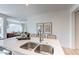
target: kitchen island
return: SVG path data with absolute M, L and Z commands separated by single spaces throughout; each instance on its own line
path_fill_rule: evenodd
M 11 37 L 13 38 L 8 38 L 4 40 L 4 45 L 3 46 L 8 49 L 12 51 L 13 55 L 42 55 L 42 54 L 34 52 L 33 50 L 28 50 L 20 48 L 20 46 L 28 42 L 35 42 L 39 44 L 40 44 L 39 39 L 40 38 L 35 37 L 31 37 L 31 39 L 29 40 L 17 40 L 16 37 Z M 64 52 L 62 48 L 58 39 L 50 39 L 44 38 L 42 42 L 40 43 L 45 44 L 52 46 L 54 49 L 54 54 L 51 55 L 64 55 Z

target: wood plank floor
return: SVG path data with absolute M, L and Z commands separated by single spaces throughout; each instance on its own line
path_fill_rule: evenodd
M 79 49 L 75 49 L 63 48 L 65 54 L 68 55 L 79 55 Z

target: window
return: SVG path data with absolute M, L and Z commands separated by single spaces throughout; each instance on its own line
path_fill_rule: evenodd
M 1 22 L 0 24 L 0 35 L 1 33 Z
M 9 33 L 12 32 L 22 32 L 22 28 L 21 24 L 17 24 L 13 23 L 12 24 L 8 24 L 7 32 Z
M 0 17 L 0 37 L 2 37 L 2 33 L 3 23 L 3 19 L 4 18 Z

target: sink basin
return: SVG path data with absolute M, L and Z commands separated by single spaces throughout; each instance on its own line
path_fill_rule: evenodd
M 52 46 L 44 44 L 41 44 L 33 42 L 28 42 L 19 47 L 27 50 L 33 51 L 37 53 L 45 55 L 52 54 L 54 53 L 54 48 Z
M 38 44 L 34 42 L 28 42 L 24 44 L 25 45 L 19 46 L 24 49 L 31 50 L 35 48 Z
M 34 50 L 36 53 L 45 54 L 43 55 L 53 54 L 54 52 L 54 48 L 52 46 L 43 44 L 41 44 Z

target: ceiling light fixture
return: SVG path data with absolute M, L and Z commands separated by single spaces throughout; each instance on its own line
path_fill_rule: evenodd
M 26 0 L 25 4 L 26 4 L 27 7 L 29 5 L 31 0 Z
M 27 6 L 30 4 L 26 3 L 26 7 Z

